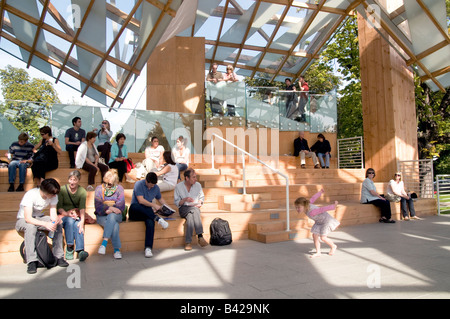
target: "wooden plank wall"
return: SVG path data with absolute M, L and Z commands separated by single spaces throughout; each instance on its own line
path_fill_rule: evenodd
M 397 160 L 405 160 L 418 159 L 416 114 L 415 109 L 413 73 L 407 67 L 403 59 L 398 54 L 380 35 L 373 27 L 369 26 L 362 16 L 358 14 L 358 26 L 360 55 L 364 137 L 365 167 L 372 167 L 377 171 L 377 181 L 390 180 L 397 168 Z
M 204 114 L 204 87 L 205 75 L 204 71 L 205 51 L 205 45 L 204 38 L 182 37 L 175 37 L 165 42 L 156 48 L 152 54 L 147 64 L 147 110 L 153 110 L 199 114 Z

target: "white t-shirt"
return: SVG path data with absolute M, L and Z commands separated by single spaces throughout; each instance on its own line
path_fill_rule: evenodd
M 32 217 L 40 217 L 44 215 L 43 210 L 49 206 L 56 206 L 58 202 L 58 196 L 55 196 L 49 199 L 42 199 L 39 188 L 34 188 L 25 193 L 25 194 L 21 201 L 19 209 L 17 216 L 17 219 L 24 218 L 24 207 L 32 207 Z
M 165 152 L 164 148 L 162 145 L 158 145 L 155 149 L 150 146 L 145 149 L 145 156 L 146 158 L 150 158 L 154 160 L 159 161 L 160 156 Z
M 392 194 L 402 194 L 404 189 L 404 185 L 403 181 L 398 182 L 400 183 L 395 182 L 397 181 L 391 180 L 390 181 L 387 188 L 387 193 Z
M 188 148 L 184 148 L 183 152 L 179 152 L 181 151 L 175 147 L 172 149 L 172 153 L 176 163 L 184 163 L 189 166 L 190 155 L 190 151 Z

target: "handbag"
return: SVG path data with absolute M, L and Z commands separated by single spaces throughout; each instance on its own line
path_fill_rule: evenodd
M 388 201 L 393 202 L 400 202 L 401 198 L 400 196 L 388 193 L 387 193 L 385 197 Z
M 127 167 L 127 173 L 128 173 L 133 169 L 136 167 L 134 163 L 133 163 L 131 158 L 127 158 L 129 159 L 125 159 L 124 162 L 126 163 Z
M 33 154 L 32 158 L 33 162 L 46 162 L 48 158 L 48 149 L 46 143 L 43 142 L 43 143 L 37 151 L 37 152 Z
M 72 203 L 74 207 L 74 209 L 78 217 L 80 217 L 80 211 L 78 207 L 74 202 L 71 196 L 68 188 L 65 184 L 67 192 Z M 85 224 L 95 224 L 96 222 L 97 221 L 93 218 L 85 211 Z

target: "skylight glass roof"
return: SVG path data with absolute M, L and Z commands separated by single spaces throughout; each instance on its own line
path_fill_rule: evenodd
M 205 71 L 214 62 L 220 65 L 219 70 L 224 71 L 226 65 L 231 64 L 239 75 L 283 81 L 287 76 L 296 79 L 304 73 L 325 47 L 344 20 L 355 11 L 375 21 L 379 30 L 384 29 L 389 36 L 387 40 L 393 44 L 409 65 L 416 65 L 421 78 L 434 90 L 443 90 L 450 86 L 450 39 L 448 33 L 445 0 L 280 0 L 74 0 L 6 0 L 1 2 L 1 20 L 0 48 L 49 75 L 79 90 L 82 96 L 86 95 L 106 105 L 112 106 L 121 104 L 156 46 L 173 36 L 192 36 L 205 38 Z

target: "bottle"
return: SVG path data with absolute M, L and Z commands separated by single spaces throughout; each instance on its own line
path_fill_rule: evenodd
M 53 239 L 54 235 L 54 231 L 50 231 L 48 234 L 48 237 L 51 239 Z M 52 224 L 55 224 L 55 221 L 52 221 Z

